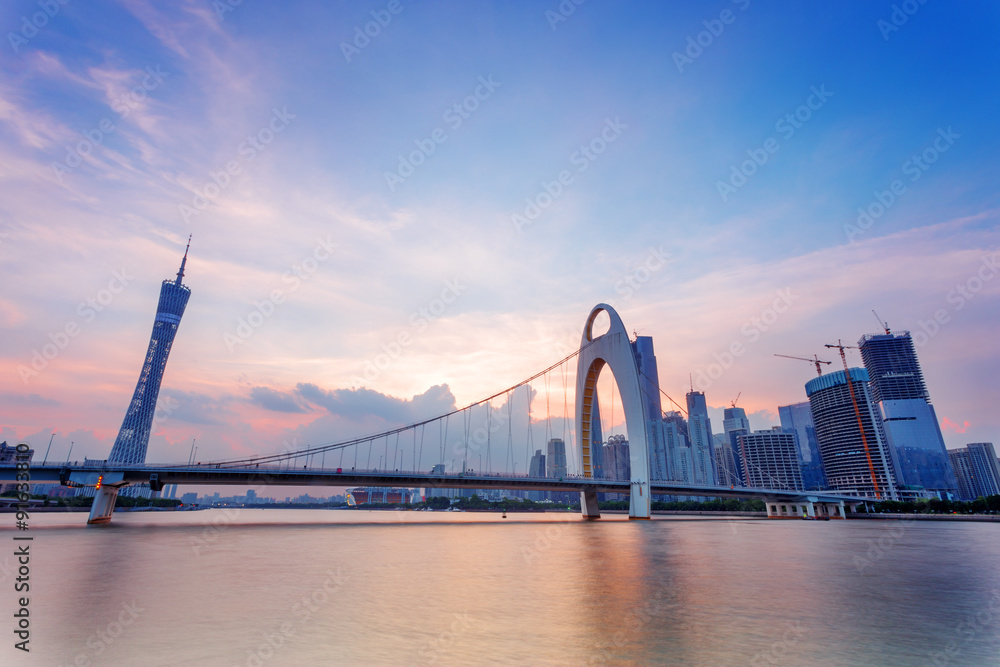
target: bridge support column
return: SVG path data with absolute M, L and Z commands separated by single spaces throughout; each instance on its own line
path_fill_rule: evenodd
M 765 499 L 766 512 L 768 518 L 779 519 L 798 518 L 802 518 L 802 514 L 799 511 L 799 503 L 785 499 Z
M 646 520 L 651 519 L 651 499 L 649 493 L 649 481 L 637 481 L 633 479 L 631 483 L 629 511 L 629 520 Z
M 581 491 L 580 494 L 582 517 L 590 519 L 596 519 L 600 518 L 600 514 L 598 500 L 598 496 L 596 491 Z
M 96 492 L 89 516 L 88 521 L 88 525 L 110 523 L 112 514 L 114 510 L 119 490 L 117 486 L 104 485 Z

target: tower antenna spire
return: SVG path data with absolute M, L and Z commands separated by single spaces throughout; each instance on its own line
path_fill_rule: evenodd
M 189 237 L 187 245 L 177 276 L 175 283 L 177 285 L 182 285 L 182 279 L 184 276 L 184 271 L 186 263 L 187 256 L 193 234 L 192 233 Z

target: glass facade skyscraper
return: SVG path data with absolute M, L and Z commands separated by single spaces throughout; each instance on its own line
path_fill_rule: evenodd
M 715 445 L 707 410 L 706 398 L 703 392 L 692 391 L 686 395 L 688 418 L 688 434 L 692 456 L 693 483 L 700 484 L 717 485 L 715 457 Z
M 803 487 L 808 490 L 826 489 L 827 484 L 809 402 L 803 402 L 796 404 L 778 407 L 781 426 L 784 430 L 796 433 L 799 458 L 802 470 Z
M 669 480 L 671 474 L 663 426 L 657 364 L 653 348 L 653 338 L 648 336 L 638 336 L 631 344 L 639 372 L 639 383 L 646 414 L 646 438 L 649 456 L 651 480 Z
M 880 409 L 888 445 L 894 450 L 899 463 L 900 485 L 923 488 L 940 494 L 958 494 L 958 484 L 945 445 L 942 433 L 921 372 L 910 333 L 904 332 L 864 335 L 859 342 L 860 352 L 870 379 L 870 387 L 873 399 Z
M 737 439 L 738 435 L 750 433 L 750 425 L 744 409 L 733 406 L 724 410 L 724 440 L 717 448 L 717 474 L 721 484 L 735 486 L 746 486 L 746 479 L 744 472 L 741 451 Z
M 149 438 L 163 375 L 171 347 L 190 295 L 190 289 L 182 283 L 187 255 L 187 248 L 175 280 L 167 279 L 161 285 L 160 296 L 150 341 L 137 384 L 118 435 L 108 458 L 108 462 L 131 464 L 141 464 L 145 462 Z

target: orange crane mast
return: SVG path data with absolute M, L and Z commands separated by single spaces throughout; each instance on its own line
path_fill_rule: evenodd
M 843 346 L 841 340 L 838 339 L 838 344 L 834 345 L 826 344 L 825 348 L 838 348 L 844 365 L 846 380 L 863 444 L 865 453 L 867 460 L 875 493 L 877 499 L 881 500 L 881 495 L 864 428 L 856 396 L 850 375 L 845 353 L 844 349 L 858 349 L 852 346 Z

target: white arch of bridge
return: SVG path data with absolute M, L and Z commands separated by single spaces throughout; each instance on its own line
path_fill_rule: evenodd
M 634 519 L 649 519 L 651 507 L 650 490 L 650 467 L 646 434 L 647 419 L 645 403 L 642 399 L 638 367 L 628 335 L 621 318 L 611 306 L 601 303 L 594 307 L 587 319 L 581 341 L 581 349 L 578 357 L 576 399 L 576 447 L 581 456 L 584 476 L 591 477 L 595 473 L 592 465 L 591 436 L 594 416 L 593 411 L 598 378 L 604 367 L 609 367 L 618 386 L 625 415 L 629 441 L 631 476 L 629 518 Z M 583 491 L 581 495 L 581 510 L 584 516 L 592 518 L 600 517 L 596 492 Z M 593 322 L 601 312 L 607 313 L 611 322 L 609 330 L 604 334 L 595 338 L 593 334 Z

